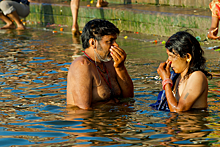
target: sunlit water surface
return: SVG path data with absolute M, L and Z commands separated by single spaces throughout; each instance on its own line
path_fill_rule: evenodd
M 118 38 L 118 43 L 127 53 L 126 66 L 134 83 L 135 89 L 135 97 L 130 99 L 122 100 L 123 104 L 112 106 L 103 106 L 91 111 L 67 109 L 65 100 L 66 94 L 66 79 L 68 68 L 75 57 L 82 54 L 80 45 L 77 39 L 72 38 L 71 34 L 52 33 L 52 31 L 44 31 L 36 29 L 27 29 L 29 30 L 19 32 L 13 31 L 0 30 L 0 85 L 0 107 L 1 111 L 0 124 L 0 146 L 24 145 L 31 146 L 109 146 L 113 147 L 120 146 L 151 146 L 182 145 L 209 146 L 220 145 L 220 128 L 219 124 L 220 118 L 220 105 L 219 101 L 220 93 L 220 69 L 219 62 L 220 52 L 206 49 L 209 46 L 214 46 L 214 43 L 207 45 L 202 44 L 205 50 L 205 55 L 207 59 L 207 69 L 214 74 L 213 79 L 209 81 L 209 91 L 208 100 L 209 107 L 207 112 L 191 112 L 178 114 L 152 110 L 148 105 L 156 101 L 158 93 L 161 89 L 161 82 L 157 74 L 156 70 L 160 62 L 165 61 L 167 57 L 166 50 L 161 42 L 167 39 L 166 37 L 151 36 L 131 33 L 122 33 Z M 154 40 L 158 40 L 157 44 L 151 42 Z

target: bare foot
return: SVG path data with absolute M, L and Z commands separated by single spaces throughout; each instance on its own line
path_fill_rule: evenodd
M 109 3 L 105 1 L 104 1 L 100 3 L 98 3 L 97 2 L 96 7 L 106 7 Z
M 73 36 L 77 36 L 81 35 L 78 29 L 72 29 L 72 34 Z
M 18 30 L 24 30 L 27 29 L 23 26 L 19 26 L 15 29 Z
M 15 29 L 17 27 L 13 24 L 9 24 L 11 25 L 7 24 L 6 25 L 0 28 L 1 29 Z
M 80 35 L 78 23 L 76 21 L 76 24 L 73 24 L 72 27 L 72 35 L 75 36 L 79 36 Z

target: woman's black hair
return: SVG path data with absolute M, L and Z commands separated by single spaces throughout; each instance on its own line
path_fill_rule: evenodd
M 118 28 L 112 23 L 106 20 L 96 19 L 95 19 L 88 22 L 83 29 L 81 37 L 82 43 L 83 48 L 85 49 L 89 47 L 89 39 L 93 38 L 99 41 L 101 40 L 103 36 L 108 35 L 113 35 L 117 34 L 117 36 L 120 32 Z
M 176 33 L 169 38 L 166 43 L 165 46 L 169 51 L 175 54 L 179 54 L 182 58 L 186 56 L 188 52 L 192 57 L 192 58 L 190 62 L 190 66 L 186 75 L 187 76 L 195 71 L 202 71 L 206 76 L 207 77 L 212 77 L 212 75 L 205 70 L 205 66 L 206 60 L 204 56 L 203 57 L 204 52 L 201 47 L 199 42 L 198 42 L 196 38 L 189 33 L 185 31 L 180 31 Z

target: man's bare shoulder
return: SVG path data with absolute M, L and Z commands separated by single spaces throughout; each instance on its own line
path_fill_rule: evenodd
M 91 63 L 85 56 L 81 56 L 77 58 L 71 63 L 69 70 L 69 73 L 79 73 L 79 71 L 82 75 L 85 71 L 87 73 L 91 73 L 89 72 L 91 69 Z
M 74 66 L 81 65 L 86 65 L 84 66 L 89 65 L 90 65 L 90 63 L 86 57 L 85 56 L 82 56 L 78 57 L 70 64 Z
M 91 64 L 91 63 L 85 56 L 82 56 L 78 57 L 71 63 L 70 68 L 89 68 Z

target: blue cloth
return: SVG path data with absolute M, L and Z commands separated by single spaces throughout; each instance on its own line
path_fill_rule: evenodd
M 153 109 L 158 110 L 166 111 L 170 111 L 168 105 L 168 103 L 166 97 L 165 90 L 161 90 L 163 91 L 160 91 L 158 96 L 157 99 L 156 103 L 150 104 L 149 107 L 150 105 Z M 169 78 L 173 81 L 173 85 L 172 89 L 173 89 L 177 78 L 179 74 L 176 74 L 176 73 L 172 71 L 171 73 L 171 77 Z

